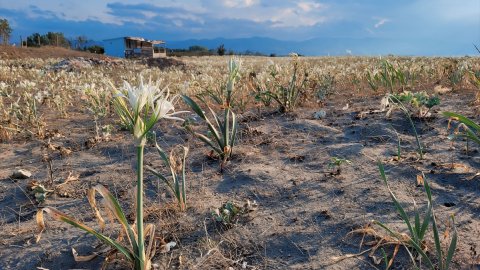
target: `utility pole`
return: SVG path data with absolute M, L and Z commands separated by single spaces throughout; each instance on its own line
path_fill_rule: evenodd
M 40 34 L 38 37 L 38 44 L 40 48 L 41 45 Z

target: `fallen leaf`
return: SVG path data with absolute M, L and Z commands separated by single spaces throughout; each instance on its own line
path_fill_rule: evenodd
M 478 177 L 480 176 L 480 173 L 477 173 L 471 177 L 468 178 L 469 181 L 473 180 Z
M 95 254 L 84 256 L 78 255 L 78 253 L 73 247 L 71 248 L 73 257 L 76 262 L 83 262 L 90 261 L 98 256 L 99 255 Z
M 417 186 L 419 187 L 424 185 L 424 179 L 422 175 L 420 174 L 418 174 L 416 178 L 417 182 Z
M 165 253 L 169 252 L 172 248 L 176 246 L 176 242 L 172 242 L 174 241 L 167 243 L 163 245 L 160 247 L 160 251 L 161 253 Z

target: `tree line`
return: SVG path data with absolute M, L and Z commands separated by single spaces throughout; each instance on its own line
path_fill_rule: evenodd
M 0 43 L 4 45 L 8 45 L 10 37 L 12 30 L 7 19 L 0 18 Z
M 219 56 L 228 55 L 240 55 L 261 56 L 269 56 L 260 52 L 248 50 L 244 51 L 233 51 L 235 50 L 225 48 L 224 44 L 220 44 L 216 49 L 210 49 L 204 46 L 196 45 L 191 46 L 186 49 L 167 49 L 168 55 L 171 56 L 206 56 L 221 55 Z M 269 55 L 271 57 L 277 56 L 273 53 Z
M 71 48 L 84 51 L 88 51 L 92 53 L 103 54 L 105 49 L 101 46 L 95 45 L 87 47 L 86 44 L 88 41 L 87 37 L 82 35 L 75 38 L 71 40 L 65 37 L 64 33 L 60 32 L 48 32 L 43 35 L 37 32 L 30 35 L 24 39 L 21 38 L 21 46 L 33 47 L 50 46 L 55 46 L 60 47 Z M 0 18 L 0 44 L 8 46 L 12 31 L 12 29 L 7 19 L 3 18 Z M 75 44 L 75 46 L 71 45 Z

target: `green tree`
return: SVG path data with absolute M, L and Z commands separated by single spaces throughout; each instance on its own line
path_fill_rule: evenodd
M 221 56 L 225 55 L 226 50 L 224 44 L 221 44 L 217 49 L 217 54 Z
M 70 47 L 70 43 L 65 37 L 63 33 L 59 32 L 49 32 L 46 34 L 42 35 L 38 33 L 35 33 L 27 37 L 27 46 L 32 47 L 37 47 L 49 45 L 53 46 Z
M 200 52 L 208 52 L 208 48 L 203 46 L 195 45 L 189 47 L 189 51 Z
M 91 53 L 101 54 L 105 54 L 103 53 L 105 52 L 103 47 L 96 45 L 92 46 L 91 46 L 86 49 Z
M 38 33 L 34 33 L 27 37 L 27 46 L 30 47 L 39 47 L 43 45 L 49 45 L 49 41 L 44 34 L 43 36 Z
M 10 37 L 12 30 L 7 19 L 0 19 L 0 40 L 1 44 L 6 45 L 8 45 Z
M 78 50 L 86 50 L 85 44 L 87 43 L 88 39 L 86 36 L 82 35 L 81 35 L 76 38 L 76 46 Z
M 65 37 L 63 33 L 59 32 L 48 32 L 46 35 L 46 36 L 49 41 L 49 45 L 55 46 L 66 47 L 70 47 L 70 43 Z

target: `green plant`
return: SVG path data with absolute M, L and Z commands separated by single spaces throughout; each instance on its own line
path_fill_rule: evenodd
M 268 107 L 271 105 L 272 99 L 271 95 L 266 94 L 273 86 L 273 81 L 278 73 L 277 68 L 276 70 L 276 65 L 272 63 L 268 68 L 269 70 L 269 75 L 274 79 L 272 80 L 269 78 L 265 79 L 259 78 L 255 72 L 251 72 L 249 75 L 249 82 L 248 80 L 249 85 L 252 90 L 254 98 L 256 102 L 262 102 L 263 106 Z
M 231 102 L 233 94 L 235 82 L 239 76 L 240 62 L 236 59 L 231 58 L 229 62 L 229 74 L 224 94 L 222 95 L 223 103 L 223 119 L 221 120 L 220 118 L 210 106 L 203 100 L 212 115 L 214 119 L 214 125 L 209 119 L 199 105 L 192 99 L 185 95 L 181 95 L 186 104 L 190 106 L 197 115 L 206 122 L 209 131 L 213 139 L 209 138 L 209 136 L 192 130 L 188 123 L 184 126 L 198 138 L 211 147 L 218 155 L 222 162 L 222 167 L 226 163 L 227 159 L 231 156 L 236 137 L 237 127 L 236 115 L 231 109 Z
M 231 228 L 238 220 L 238 218 L 242 211 L 242 207 L 235 203 L 231 202 L 224 203 L 220 208 L 216 208 L 211 214 L 215 221 L 219 223 L 226 228 Z
M 394 126 L 391 126 L 395 133 L 397 137 L 397 159 L 400 160 L 401 160 L 401 139 L 398 133 L 393 127 Z
M 470 77 L 470 82 L 476 87 L 477 93 L 476 91 L 475 103 L 477 103 L 477 105 L 480 101 L 480 70 L 471 70 L 469 71 Z
M 440 240 L 440 236 L 438 227 L 432 202 L 432 195 L 430 187 L 427 181 L 423 175 L 423 183 L 427 198 L 427 208 L 424 215 L 423 220 L 422 219 L 414 201 L 414 218 L 413 223 L 409 218 L 404 208 L 403 208 L 390 188 L 388 182 L 383 165 L 379 160 L 378 165 L 381 177 L 386 187 L 398 213 L 408 229 L 409 235 L 396 232 L 383 223 L 378 221 L 373 222 L 386 230 L 389 234 L 405 245 L 414 249 L 424 260 L 430 269 L 438 269 L 445 270 L 449 269 L 450 264 L 454 254 L 457 242 L 457 232 L 454 226 L 454 218 L 452 214 L 451 219 L 454 228 L 450 243 L 446 253 L 443 252 Z M 430 223 L 433 231 L 437 261 L 435 265 L 426 253 L 425 238 Z M 413 262 L 416 266 L 415 257 L 409 252 Z
M 448 78 L 452 86 L 454 87 L 461 83 L 464 77 L 465 73 L 465 71 L 463 67 L 458 67 L 451 71 L 451 72 L 448 76 Z
M 315 95 L 321 102 L 325 101 L 326 97 L 334 93 L 335 91 L 336 81 L 334 76 L 329 73 L 321 76 L 318 82 Z
M 119 240 L 115 241 L 52 207 L 41 208 L 37 213 L 37 222 L 42 231 L 45 227 L 43 213 L 45 212 L 56 220 L 63 221 L 94 235 L 103 242 L 124 255 L 134 266 L 135 270 L 147 270 L 151 268 L 151 259 L 155 254 L 155 228 L 154 224 L 147 224 L 144 228 L 143 215 L 143 154 L 146 141 L 146 135 L 160 118 L 167 118 L 177 120 L 183 120 L 173 115 L 181 112 L 174 112 L 173 99 L 169 99 L 169 93 L 167 88 L 160 90 L 158 81 L 154 85 L 151 81 L 145 84 L 141 76 L 139 87 L 134 87 L 125 81 L 123 89 L 119 90 L 112 84 L 114 95 L 114 107 L 121 120 L 133 135 L 137 153 L 137 169 L 136 220 L 134 225 L 129 225 L 124 213 L 118 201 L 105 187 L 98 185 L 88 191 L 88 199 L 102 228 L 106 225 L 97 207 L 94 194 L 98 192 L 104 199 L 109 216 L 114 216 L 122 226 L 123 232 L 127 235 L 130 248 L 123 245 Z M 40 241 L 41 232 L 36 240 Z M 146 242 L 145 234 L 149 236 Z
M 450 118 L 451 122 L 453 120 L 460 122 L 460 123 L 453 134 L 449 136 L 449 139 L 460 138 L 465 138 L 467 141 L 470 140 L 480 145 L 480 136 L 479 138 L 480 130 L 480 125 L 479 125 L 470 119 L 460 114 L 452 112 L 443 112 L 443 115 Z M 467 145 L 467 153 L 468 151 L 468 143 Z M 463 129 L 463 132 L 460 130 Z M 450 123 L 449 121 L 449 127 Z
M 86 97 L 87 105 L 87 109 L 93 114 L 94 120 L 95 125 L 96 139 L 100 139 L 101 138 L 100 134 L 101 120 L 106 116 L 109 111 L 109 102 L 111 98 L 110 93 L 102 88 L 97 88 L 94 83 L 93 85 L 85 87 L 84 92 Z
M 429 111 L 435 106 L 440 105 L 440 98 L 437 96 L 430 96 L 425 92 L 419 92 L 413 93 L 409 91 L 405 91 L 397 94 L 390 94 L 390 100 L 392 103 L 391 110 L 395 109 L 397 104 L 401 103 L 405 106 L 410 106 L 410 111 L 413 111 L 415 115 L 421 118 L 428 116 Z
M 387 116 L 389 116 L 393 110 L 393 109 L 398 108 L 402 110 L 402 111 L 409 121 L 415 136 L 417 145 L 417 150 L 420 156 L 420 159 L 423 159 L 423 148 L 420 141 L 415 125 L 412 120 L 410 111 L 396 95 L 391 94 L 387 94 L 382 100 L 382 110 L 385 110 L 387 107 L 391 106 L 389 110 L 387 112 Z
M 149 166 L 146 166 L 147 170 L 151 172 L 165 183 L 174 195 L 177 201 L 179 207 L 182 211 L 186 210 L 187 205 L 186 188 L 186 175 L 185 171 L 186 163 L 186 157 L 188 153 L 188 147 L 182 147 L 181 159 L 179 154 L 172 150 L 169 155 L 159 146 L 155 139 L 155 146 L 159 155 L 167 168 L 169 168 L 172 180 L 169 180 L 163 175 L 156 170 Z
M 336 170 L 336 174 L 339 174 L 341 169 L 341 165 L 344 164 L 345 164 L 349 165 L 353 163 L 350 160 L 342 158 L 336 157 L 331 157 L 331 159 L 328 165 L 328 168 L 332 169 L 337 168 Z
M 303 74 L 299 74 L 300 69 L 300 64 L 298 59 L 298 55 L 292 53 L 291 57 L 292 73 L 291 78 L 287 84 L 277 83 L 270 89 L 267 89 L 263 92 L 257 93 L 257 96 L 261 99 L 265 100 L 267 96 L 272 99 L 278 104 L 280 112 L 284 112 L 293 111 L 297 105 L 301 94 L 304 92 L 304 89 L 308 81 L 308 75 L 305 71 Z M 275 79 L 278 78 L 276 71 L 270 75 Z
M 401 68 L 396 68 L 392 63 L 387 60 L 382 60 L 380 63 L 378 69 L 372 72 L 367 71 L 365 77 L 368 83 L 373 90 L 376 91 L 382 86 L 389 90 L 389 93 L 393 93 L 397 85 L 401 87 L 404 91 L 409 78 L 413 81 L 417 78 L 414 75 L 402 70 Z

